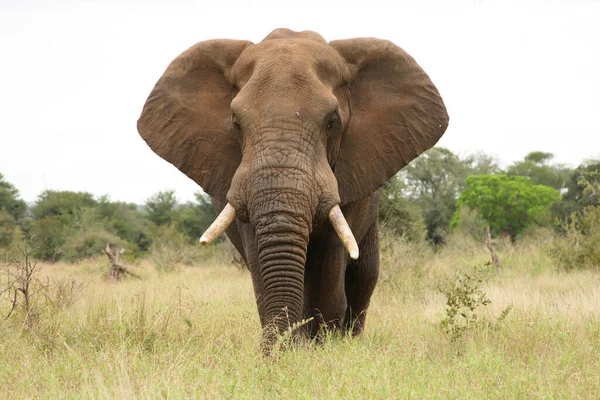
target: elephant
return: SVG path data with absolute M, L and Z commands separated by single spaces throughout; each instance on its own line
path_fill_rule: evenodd
M 225 232 L 242 256 L 250 272 L 262 330 L 261 348 L 267 355 L 272 351 L 278 333 L 310 321 L 298 330 L 300 336 L 314 338 L 326 327 L 359 335 L 364 329 L 367 311 L 379 274 L 378 212 L 381 189 L 385 182 L 420 154 L 435 145 L 447 128 L 449 119 L 443 100 L 429 77 L 410 55 L 390 41 L 374 38 L 361 38 L 327 41 L 317 33 L 279 28 L 258 43 L 242 40 L 218 39 L 199 42 L 182 53 L 171 62 L 150 93 L 137 123 L 138 132 L 152 150 L 197 183 L 212 198 L 218 217 L 199 241 L 206 244 Z

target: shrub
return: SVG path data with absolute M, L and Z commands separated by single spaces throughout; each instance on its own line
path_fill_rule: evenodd
M 152 235 L 153 240 L 150 249 L 151 256 L 155 263 L 155 268 L 160 271 L 167 272 L 173 271 L 178 264 L 185 264 L 190 265 L 196 262 L 198 257 L 198 245 L 191 245 L 188 240 L 187 236 L 176 229 L 175 225 L 163 225 L 154 227 Z
M 73 262 L 84 259 L 104 254 L 104 249 L 107 243 L 115 247 L 120 247 L 127 248 L 129 244 L 117 236 L 103 230 L 92 230 L 90 231 L 86 231 L 79 234 L 68 237 L 63 247 L 62 246 L 61 259 L 62 259 L 68 262 Z
M 30 233 L 34 236 L 38 238 L 38 243 L 34 253 L 34 257 L 46 261 L 55 261 L 59 258 L 61 249 L 67 239 L 69 228 L 62 222 L 60 217 L 54 216 L 49 216 L 33 222 L 31 228 Z
M 485 237 L 485 230 L 488 223 L 479 214 L 476 210 L 474 210 L 467 206 L 461 206 L 457 212 L 457 221 L 453 226 L 452 232 L 464 235 L 468 235 L 481 242 Z
M 449 336 L 452 342 L 460 338 L 470 329 L 476 324 L 478 320 L 477 309 L 482 306 L 486 306 L 491 303 L 486 294 L 480 289 L 479 285 L 483 280 L 477 276 L 478 271 L 475 267 L 473 274 L 462 274 L 438 286 L 438 290 L 446 297 L 446 316 L 441 323 L 444 330 Z M 484 267 L 489 267 L 489 262 Z
M 556 237 L 547 247 L 549 254 L 556 260 L 566 269 L 591 268 L 600 268 L 600 206 L 590 206 L 571 214 L 569 219 L 560 223 L 562 234 Z

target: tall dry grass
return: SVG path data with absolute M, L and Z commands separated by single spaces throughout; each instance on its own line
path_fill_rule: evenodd
M 507 242 L 496 242 L 502 265 L 500 269 L 483 265 L 490 258 L 483 244 L 464 237 L 451 237 L 448 244 L 436 253 L 424 243 L 414 243 L 383 235 L 382 275 L 372 301 L 365 333 L 356 338 L 330 333 L 323 344 L 306 343 L 279 354 L 275 359 L 263 359 L 259 349 L 260 330 L 249 274 L 227 263 L 211 260 L 197 266 L 180 266 L 170 273 L 159 272 L 149 259 L 131 267 L 144 278 L 115 284 L 101 279 L 107 263 L 103 258 L 75 264 L 44 265 L 42 278 L 66 281 L 74 278 L 82 285 L 70 305 L 60 308 L 39 299 L 35 327 L 25 330 L 20 313 L 0 324 L 0 398 L 56 398 L 73 397 L 96 398 L 425 398 L 600 398 L 600 275 L 593 270 L 563 271 L 543 249 L 543 245 L 532 239 L 513 245 Z M 480 320 L 462 338 L 453 341 L 441 327 L 447 301 L 437 287 L 461 274 L 470 273 L 479 265 L 480 288 L 493 303 L 475 310 Z

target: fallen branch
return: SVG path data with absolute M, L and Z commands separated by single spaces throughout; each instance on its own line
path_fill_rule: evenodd
M 122 275 L 126 274 L 138 279 L 142 279 L 140 276 L 128 270 L 128 268 L 120 263 L 120 256 L 125 252 L 125 248 L 118 249 L 111 249 L 108 242 L 104 250 L 110 261 L 111 262 L 108 273 L 108 278 L 112 280 L 120 280 Z

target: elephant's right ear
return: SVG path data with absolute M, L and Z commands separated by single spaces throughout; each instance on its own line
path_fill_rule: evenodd
M 240 144 L 231 133 L 231 116 L 230 105 L 234 88 L 227 78 L 229 71 L 242 52 L 253 43 L 246 41 L 221 39 L 201 42 L 188 49 L 172 61 L 149 95 L 137 124 L 138 131 L 153 151 L 176 167 L 201 186 L 205 192 L 222 201 L 225 200 L 233 176 L 241 160 Z

